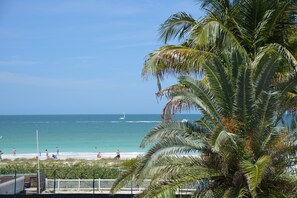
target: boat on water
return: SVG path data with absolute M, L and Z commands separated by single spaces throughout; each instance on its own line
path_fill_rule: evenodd
M 118 119 L 123 120 L 125 119 L 125 113 L 123 111 L 123 116 Z

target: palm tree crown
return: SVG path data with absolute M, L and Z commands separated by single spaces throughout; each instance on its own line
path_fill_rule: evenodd
M 297 62 L 294 56 L 296 51 L 288 51 L 296 41 L 291 32 L 296 30 L 296 1 L 288 0 L 201 0 L 203 8 L 208 10 L 206 17 L 199 21 L 195 20 L 189 15 L 183 12 L 173 15 L 161 26 L 160 33 L 165 42 L 174 38 L 182 39 L 182 44 L 175 46 L 166 45 L 148 55 L 143 70 L 142 76 L 152 75 L 157 77 L 159 89 L 158 95 L 165 95 L 170 99 L 163 111 L 163 118 L 164 122 L 152 130 L 142 141 L 141 147 L 149 147 L 148 152 L 132 167 L 121 176 L 114 185 L 113 193 L 130 180 L 140 185 L 145 178 L 152 178 L 148 191 L 143 192 L 143 197 L 160 197 L 174 193 L 178 187 L 192 183 L 197 187 L 194 197 L 294 197 L 297 193 L 297 131 L 293 128 L 279 126 L 286 111 L 297 109 Z M 171 122 L 170 117 L 175 113 L 185 109 L 192 109 L 199 110 L 202 115 L 201 119 L 192 123 Z M 179 83 L 161 90 L 160 82 L 164 77 L 165 73 L 179 74 Z M 193 74 L 201 74 L 198 80 L 193 78 Z
M 180 75 L 191 73 L 197 73 L 202 74 L 203 70 L 201 62 L 205 61 L 206 51 L 211 52 L 225 48 L 231 40 L 238 43 L 249 55 L 253 60 L 262 49 L 268 45 L 273 45 L 278 51 L 286 56 L 289 62 L 283 62 L 278 69 L 276 76 L 283 78 L 288 76 L 293 70 L 297 71 L 297 62 L 294 56 L 297 52 L 296 47 L 296 41 L 293 36 L 296 34 L 297 17 L 297 5 L 296 1 L 290 0 L 277 0 L 273 1 L 269 0 L 200 0 L 202 8 L 206 10 L 207 15 L 200 20 L 196 20 L 190 15 L 184 12 L 177 13 L 173 15 L 161 25 L 160 32 L 160 37 L 165 43 L 170 40 L 177 38 L 182 41 L 181 46 L 165 46 L 149 54 L 145 63 L 142 74 L 145 77 L 152 75 L 157 77 L 159 90 L 161 89 L 160 82 L 164 77 L 165 73 L 172 73 Z M 203 50 L 204 54 L 200 54 L 199 50 Z
M 167 193 L 171 193 L 179 187 L 193 182 L 197 184 L 196 196 L 209 197 L 294 197 L 297 192 L 296 162 L 297 156 L 297 146 L 296 131 L 290 131 L 283 127 L 278 126 L 285 111 L 291 108 L 292 104 L 296 104 L 296 98 L 290 98 L 287 93 L 297 87 L 297 79 L 296 72 L 281 82 L 276 82 L 274 77 L 277 69 L 284 59 L 274 47 L 268 48 L 254 60 L 250 58 L 247 52 L 241 48 L 234 47 L 221 51 L 220 56 L 211 53 L 202 65 L 208 82 L 203 82 L 188 76 L 180 77 L 179 84 L 169 87 L 163 91 L 170 99 L 163 112 L 164 117 L 174 114 L 178 110 L 191 108 L 199 109 L 203 117 L 195 123 L 165 122 L 153 129 L 144 139 L 141 146 L 153 145 L 142 159 L 119 179 L 114 186 L 115 191 L 127 181 L 132 180 L 137 183 L 141 183 L 146 178 L 152 178 L 151 184 L 142 197 L 163 196 Z

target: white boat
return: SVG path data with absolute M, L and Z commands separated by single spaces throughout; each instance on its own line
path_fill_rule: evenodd
M 125 113 L 123 111 L 123 116 L 118 119 L 123 120 L 125 119 Z
M 189 121 L 186 119 L 182 119 L 182 121 L 180 122 L 185 123 Z

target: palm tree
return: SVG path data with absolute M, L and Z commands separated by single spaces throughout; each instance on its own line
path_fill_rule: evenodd
M 279 126 L 280 121 L 284 112 L 296 104 L 296 97 L 288 97 L 288 92 L 294 90 L 297 85 L 297 74 L 294 73 L 281 81 L 275 82 L 275 76 L 280 65 L 284 61 L 284 57 L 272 46 L 267 47 L 253 60 L 248 52 L 238 45 L 229 46 L 219 53 L 205 52 L 207 59 L 200 63 L 206 76 L 203 80 L 197 80 L 188 76 L 179 77 L 179 83 L 162 91 L 171 99 L 162 111 L 165 118 L 182 109 L 198 109 L 202 114 L 202 118 L 194 123 L 164 122 L 152 130 L 142 141 L 141 147 L 152 145 L 147 153 L 132 167 L 119 178 L 114 185 L 112 192 L 115 192 L 130 180 L 137 184 L 141 184 L 144 179 L 151 178 L 150 187 L 140 196 L 145 197 L 161 197 L 174 194 L 175 190 L 184 185 L 195 184 L 197 188 L 193 196 L 201 197 L 294 197 L 297 192 L 297 143 L 296 132 Z
M 227 47 L 230 40 L 239 44 L 248 52 L 249 56 L 253 59 L 261 52 L 263 47 L 273 46 L 291 62 L 285 64 L 281 64 L 275 76 L 283 78 L 289 76 L 292 70 L 297 70 L 297 62 L 294 57 L 297 51 L 292 42 L 292 36 L 296 31 L 297 2 L 292 0 L 277 0 L 273 1 L 269 0 L 200 0 L 202 3 L 202 8 L 206 10 L 207 15 L 200 20 L 196 20 L 189 14 L 182 12 L 173 15 L 160 26 L 160 38 L 166 43 L 172 39 L 178 38 L 183 43 L 178 46 L 164 46 L 148 55 L 142 73 L 144 77 L 152 75 L 157 78 L 159 92 L 161 88 L 160 82 L 164 77 L 165 73 L 181 75 L 192 73 L 203 74 L 203 69 L 201 66 L 207 55 L 205 52 L 212 52 L 219 49 Z M 289 48 L 293 55 L 286 49 Z M 201 49 L 204 53 L 199 53 Z
M 143 70 L 143 76 L 153 75 L 157 77 L 160 95 L 165 94 L 170 100 L 164 109 L 163 114 L 164 121 L 170 120 L 170 116 L 176 112 L 185 109 L 198 109 L 202 114 L 202 118 L 194 123 L 164 122 L 151 131 L 143 140 L 141 147 L 152 146 L 143 158 L 120 177 L 114 185 L 112 193 L 116 191 L 130 180 L 139 185 L 146 178 L 152 178 L 149 188 L 144 192 L 143 197 L 154 197 L 174 194 L 175 190 L 181 186 L 195 183 L 197 187 L 195 196 L 206 197 L 294 197 L 297 192 L 296 166 L 297 147 L 296 130 L 278 126 L 285 112 L 297 108 L 297 62 L 294 57 L 296 51 L 290 52 L 287 48 L 292 50 L 292 43 L 297 43 L 291 33 L 296 27 L 296 2 L 288 0 L 271 1 L 267 0 L 204 0 L 202 6 L 208 9 L 208 15 L 200 21 L 196 21 L 189 15 L 185 13 L 178 13 L 169 18 L 161 27 L 161 37 L 166 42 L 174 37 L 182 40 L 182 44 L 177 46 L 164 46 L 148 55 Z M 179 84 L 161 90 L 160 82 L 164 77 L 165 73 L 181 75 Z M 201 74 L 201 80 L 197 80 L 187 75 Z

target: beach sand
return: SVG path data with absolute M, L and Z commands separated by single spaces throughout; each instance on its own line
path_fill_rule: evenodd
M 77 159 L 94 160 L 101 159 L 99 158 L 97 158 L 97 153 L 87 152 L 61 152 L 57 157 L 57 159 L 65 160 L 66 159 Z M 4 154 L 2 155 L 2 159 L 8 159 L 13 160 L 19 158 L 20 158 L 30 159 L 38 157 L 36 153 L 29 153 L 23 154 L 19 153 L 21 154 L 16 154 L 15 156 L 12 154 Z M 128 152 L 126 153 L 121 153 L 121 159 L 132 159 L 138 157 L 136 156 L 144 155 L 144 153 L 142 152 Z M 116 156 L 116 153 L 106 152 L 108 153 L 101 153 L 101 158 L 113 158 Z M 46 153 L 42 153 L 40 157 L 40 160 L 46 160 L 47 158 L 45 154 Z M 49 156 L 52 157 L 52 155 L 56 155 L 56 153 L 49 153 Z

